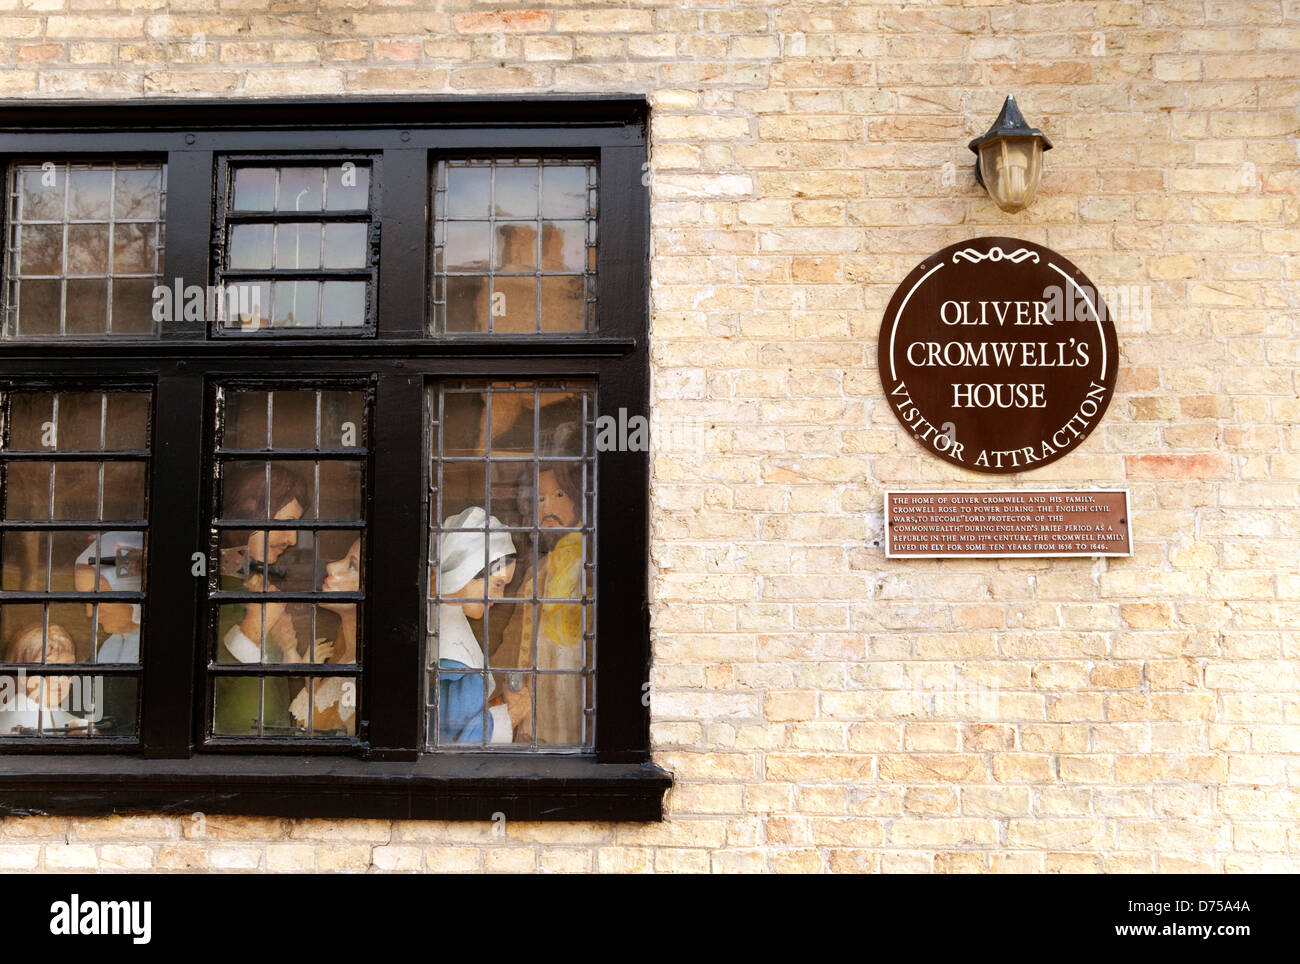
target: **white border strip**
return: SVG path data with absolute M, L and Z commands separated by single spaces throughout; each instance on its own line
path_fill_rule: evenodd
M 1105 334 L 1102 325 L 1099 312 L 1093 302 L 1078 283 L 1057 265 L 1049 261 L 1048 266 L 1057 272 L 1074 286 L 1092 311 L 1099 335 L 1101 350 L 1101 356 L 1100 381 L 1105 381 L 1107 368 L 1107 354 Z
M 894 362 L 894 347 L 897 328 L 901 319 L 901 315 L 905 309 L 910 299 L 919 286 L 923 283 L 936 271 L 943 267 L 945 263 L 941 260 L 937 265 L 921 277 L 911 288 L 897 310 L 890 333 L 888 353 L 891 379 L 897 382 L 897 377 Z M 890 386 L 886 386 L 886 395 L 890 389 Z

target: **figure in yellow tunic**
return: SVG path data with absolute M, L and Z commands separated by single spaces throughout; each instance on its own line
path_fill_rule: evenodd
M 583 599 L 591 599 L 591 589 L 585 577 L 583 532 L 564 533 L 537 566 L 536 591 L 540 599 L 573 601 L 548 601 L 522 608 L 519 635 L 519 666 L 528 667 L 535 665 L 538 670 L 564 670 L 565 674 L 539 673 L 536 678 L 536 736 L 540 744 L 581 746 L 583 742 L 584 678 L 580 673 L 590 665 L 584 642 Z M 547 528 L 565 528 L 579 525 L 581 488 L 576 477 L 576 463 L 555 463 L 545 466 L 539 474 L 537 513 L 540 526 Z M 526 576 L 520 593 L 530 593 L 534 582 L 531 570 Z

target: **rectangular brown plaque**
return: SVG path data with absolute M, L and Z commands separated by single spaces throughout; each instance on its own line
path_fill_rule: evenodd
M 944 491 L 887 491 L 885 492 L 886 557 L 893 558 L 951 556 L 1130 556 L 1132 552 L 1127 490 L 1048 490 Z

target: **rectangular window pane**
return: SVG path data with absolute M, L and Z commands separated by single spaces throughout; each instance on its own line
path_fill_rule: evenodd
M 597 200 L 597 167 L 594 161 L 574 158 L 509 158 L 439 159 L 434 174 L 432 313 L 433 332 L 531 334 L 591 331 L 595 329 L 595 268 Z
M 166 169 L 160 162 L 84 162 L 15 163 L 8 168 L 9 208 L 6 309 L 3 337 L 10 339 L 49 337 L 95 338 L 114 336 L 156 337 L 159 323 L 154 317 L 152 291 L 160 283 L 165 212 Z
M 12 391 L 0 398 L 4 428 L 0 436 L 0 501 L 0 660 L 9 665 L 0 686 L 0 739 L 133 738 L 137 734 L 142 622 L 146 567 L 151 398 L 146 391 Z
M 227 187 L 218 233 L 222 241 L 218 270 L 224 287 L 248 290 L 257 296 L 217 315 L 219 331 L 237 332 L 365 329 L 371 325 L 369 293 L 376 283 L 377 239 L 370 186 L 372 160 L 349 161 L 329 166 L 304 162 L 267 164 L 248 159 L 228 159 L 222 165 Z
M 428 744 L 438 748 L 584 752 L 594 747 L 595 597 L 595 388 L 592 382 L 566 381 L 551 383 L 454 383 L 432 387 L 427 398 L 431 464 L 428 635 Z
M 209 585 L 210 735 L 215 738 L 355 741 L 360 684 L 361 622 L 364 593 L 367 392 L 359 388 L 224 387 L 218 392 L 217 491 L 211 534 L 218 558 Z

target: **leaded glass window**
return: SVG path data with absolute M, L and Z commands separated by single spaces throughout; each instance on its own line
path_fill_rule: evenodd
M 436 332 L 536 334 L 592 331 L 596 328 L 597 166 L 593 161 L 576 158 L 511 157 L 438 160 L 435 168 L 433 246 L 433 323 Z
M 152 161 L 14 163 L 9 167 L 9 207 L 5 339 L 156 336 L 160 327 L 154 311 L 153 291 L 161 280 L 161 257 L 166 206 L 166 165 Z
M 429 613 L 429 743 L 438 747 L 579 751 L 593 747 L 595 711 L 595 390 L 589 381 L 446 383 L 431 389 L 428 402 L 431 450 Z
M 18 672 L 0 677 L 0 739 L 133 738 L 137 735 L 148 524 L 147 484 L 150 450 L 151 398 L 147 391 L 75 390 L 55 392 L 14 390 L 2 395 L 3 427 L 0 431 L 0 516 L 0 660 Z

